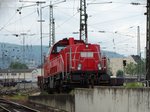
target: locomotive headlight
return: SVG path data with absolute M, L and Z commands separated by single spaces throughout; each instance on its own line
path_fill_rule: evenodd
M 101 70 L 102 66 L 101 68 L 101 64 L 98 64 L 98 69 Z
M 88 44 L 87 43 L 86 48 L 88 48 Z
M 79 64 L 78 65 L 77 70 L 81 70 L 81 66 L 83 65 Z

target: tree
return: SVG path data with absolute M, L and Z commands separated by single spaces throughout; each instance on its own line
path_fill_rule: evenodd
M 124 74 L 122 70 L 118 70 L 116 74 L 117 77 L 123 77 L 123 73 Z
M 141 60 L 136 64 L 135 64 L 132 62 L 128 64 L 127 65 L 125 68 L 125 72 L 130 75 L 138 75 L 145 74 L 146 70 L 145 66 L 145 62 L 142 60 Z
M 130 62 L 130 63 L 126 65 L 125 70 L 126 73 L 133 76 L 134 74 L 135 76 L 136 71 L 135 73 L 136 69 L 136 64 L 135 64 L 132 62 Z
M 18 62 L 11 62 L 10 66 L 9 67 L 9 68 L 14 69 L 28 69 L 28 66 L 25 64 Z
M 135 71 L 135 72 L 137 75 L 141 74 L 145 74 L 146 70 L 145 62 L 142 60 L 140 61 L 136 64 Z

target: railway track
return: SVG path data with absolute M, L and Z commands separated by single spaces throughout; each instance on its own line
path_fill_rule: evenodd
M 27 89 L 14 89 L 13 87 L 13 89 L 5 87 L 6 88 L 0 88 L 0 96 L 5 95 L 15 95 L 19 93 L 22 94 L 30 94 L 34 93 L 39 92 L 39 89 L 37 88 L 29 89 L 31 88 Z
M 31 108 L 18 103 L 17 103 L 3 99 L 0 99 L 0 112 L 41 112 L 37 110 Z

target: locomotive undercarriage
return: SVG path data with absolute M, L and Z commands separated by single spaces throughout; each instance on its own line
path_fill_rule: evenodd
M 61 74 L 54 76 L 49 77 L 44 79 L 44 90 L 48 91 L 48 93 L 53 93 L 54 91 L 59 93 L 60 92 L 73 90 L 71 89 L 78 87 L 82 88 L 81 87 L 85 88 L 92 87 L 95 85 L 101 86 L 105 85 L 109 85 L 110 83 L 110 76 L 104 73 L 97 72 L 99 73 L 91 72 L 83 72 L 77 71 L 79 72 L 73 72 L 69 73 L 66 75 Z
M 71 78 L 72 76 L 70 84 L 73 86 L 75 85 L 76 87 L 76 84 L 80 86 L 78 87 L 87 87 L 85 86 L 89 87 L 90 84 L 93 88 L 94 85 L 100 85 L 98 86 L 103 85 L 109 85 L 110 81 L 110 76 L 106 74 L 99 72 L 97 73 L 93 71 L 89 71 L 91 72 L 77 72 L 71 73 Z

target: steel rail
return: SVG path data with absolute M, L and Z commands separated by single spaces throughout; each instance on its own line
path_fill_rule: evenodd
M 0 105 L 0 108 L 7 112 L 12 112 L 4 107 L 4 106 Z
M 18 103 L 3 99 L 0 99 L 0 109 L 1 107 L 4 111 L 8 112 L 21 112 L 25 111 L 32 112 L 41 112 L 39 110 L 33 109 L 29 107 Z M 5 104 L 7 106 L 2 106 L 1 104 Z M 13 108 L 13 111 L 12 110 Z

